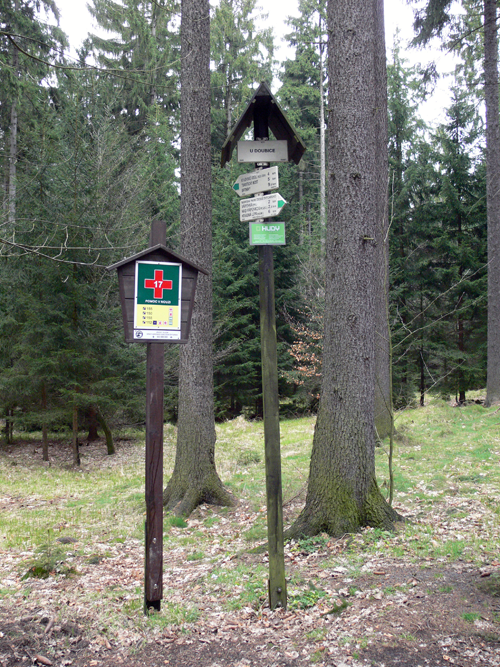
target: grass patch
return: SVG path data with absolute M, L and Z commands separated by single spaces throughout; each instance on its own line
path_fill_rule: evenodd
M 171 527 L 180 528 L 184 529 L 188 527 L 187 521 L 181 517 L 173 515 L 169 515 L 165 517 L 164 524 Z
M 325 591 L 319 589 L 315 588 L 306 589 L 298 592 L 293 592 L 288 595 L 288 607 L 293 610 L 300 609 L 306 609 L 315 606 L 320 601 L 324 599 L 327 595 Z
M 323 533 L 319 535 L 311 537 L 300 539 L 293 545 L 292 550 L 301 552 L 307 554 L 318 552 L 320 550 L 325 547 L 329 540 L 329 536 Z
M 199 619 L 200 614 L 198 608 L 194 605 L 186 605 L 178 603 L 171 603 L 163 601 L 161 609 L 159 612 L 150 611 L 147 620 L 147 624 L 150 628 L 162 630 L 171 626 L 182 626 L 194 623 Z M 166 597 L 168 598 L 168 592 Z
M 0 598 L 33 596 L 41 583 L 32 576 L 49 576 L 62 585 L 71 568 L 97 578 L 104 573 L 100 590 L 78 587 L 78 609 L 91 608 L 102 624 L 111 628 L 132 627 L 135 632 L 158 631 L 170 625 L 188 627 L 206 613 L 196 597 L 210 595 L 212 606 L 222 613 L 249 608 L 258 614 L 267 601 L 268 562 L 242 558 L 255 544 L 267 541 L 263 423 L 237 419 L 217 426 L 216 468 L 241 504 L 233 509 L 202 507 L 187 520 L 166 514 L 164 546 L 165 580 L 172 591 L 165 591 L 160 613 L 143 618 L 144 483 L 144 433 L 138 432 L 115 457 L 98 456 L 88 447 L 81 471 L 56 461 L 48 468 L 31 448 L 0 452 L 0 484 L 3 508 L 0 512 L 1 548 L 8 554 L 15 576 L 17 589 L 4 575 Z M 369 528 L 337 541 L 324 534 L 286 545 L 288 588 L 290 610 L 305 610 L 314 607 L 335 617 L 356 602 L 356 584 L 365 595 L 365 583 L 357 580 L 371 576 L 379 555 L 415 563 L 415 571 L 424 566 L 444 570 L 451 561 L 467 561 L 479 566 L 497 561 L 500 526 L 500 465 L 500 440 L 496 410 L 473 405 L 459 409 L 433 398 L 427 406 L 397 414 L 398 435 L 395 448 L 395 506 L 410 519 L 395 533 Z M 315 418 L 281 421 L 281 450 L 286 522 L 291 522 L 300 508 L 300 502 L 286 504 L 306 488 Z M 387 493 L 387 441 L 376 449 L 376 473 L 380 488 Z M 165 477 L 172 470 L 175 454 L 175 428 L 165 427 Z M 481 591 L 500 597 L 500 578 L 493 574 L 477 583 Z M 384 586 L 381 578 L 379 586 L 385 597 L 411 593 L 402 586 Z M 433 595 L 453 593 L 444 580 L 432 584 Z M 350 600 L 336 599 L 335 586 L 349 590 Z M 299 570 L 306 561 L 316 574 L 309 579 Z M 61 545 L 56 539 L 67 536 L 79 540 L 75 545 Z M 170 576 L 180 582 L 178 597 Z M 113 589 L 117 576 L 127 579 Z M 186 590 L 194 591 L 188 604 Z M 456 611 L 459 621 L 463 606 Z M 29 575 L 19 584 L 19 576 Z
M 469 623 L 473 623 L 481 618 L 481 614 L 476 612 L 466 612 L 462 614 L 463 621 L 464 620 Z
M 485 593 L 493 597 L 500 597 L 500 574 L 494 573 L 491 575 L 481 580 L 477 585 L 480 590 Z
M 70 576 L 76 574 L 76 570 L 72 565 L 67 563 L 69 555 L 66 548 L 49 540 L 48 542 L 39 546 L 36 550 L 35 555 L 22 565 L 22 569 L 24 572 L 21 577 L 21 581 L 30 578 L 45 579 L 51 576 Z

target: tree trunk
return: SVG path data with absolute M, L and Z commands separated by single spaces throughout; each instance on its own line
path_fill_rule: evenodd
M 96 418 L 102 429 L 104 433 L 106 442 L 107 450 L 107 455 L 114 455 L 116 452 L 114 444 L 113 439 L 112 433 L 101 412 L 98 409 L 96 412 Z
M 484 67 L 486 118 L 486 157 L 487 191 L 488 284 L 487 384 L 486 406 L 500 402 L 500 137 L 499 114 L 498 59 L 497 14 L 496 0 L 484 0 L 484 40 L 485 48 Z
M 73 458 L 73 462 L 75 466 L 80 466 L 81 463 L 80 458 L 79 448 L 78 433 L 78 406 L 73 406 L 72 431 L 72 444 Z
M 376 98 L 375 114 L 376 168 L 376 200 L 377 204 L 376 219 L 377 223 L 376 234 L 376 248 L 378 252 L 376 263 L 376 273 L 377 287 L 375 297 L 376 334 L 375 339 L 375 425 L 378 438 L 382 439 L 390 435 L 393 425 L 390 337 L 388 303 L 389 275 L 389 229 L 388 206 L 388 149 L 387 84 L 383 0 L 376 0 L 375 74 Z
M 43 461 L 49 461 L 48 438 L 48 426 L 46 422 L 47 408 L 47 396 L 46 385 L 43 381 L 41 391 L 42 404 L 42 408 L 44 415 L 44 419 L 42 427 L 42 455 Z
M 97 412 L 94 406 L 90 406 L 88 410 L 88 429 L 87 442 L 94 442 L 99 439 L 98 429 L 98 425 Z
M 326 215 L 326 157 L 325 134 L 325 121 L 323 73 L 323 52 L 324 44 L 322 40 L 322 19 L 320 14 L 319 19 L 319 33 L 320 37 L 319 48 L 319 83 L 320 105 L 320 216 L 321 242 L 324 243 L 325 239 Z
M 8 445 L 13 444 L 14 441 L 13 436 L 13 420 L 10 418 L 13 414 L 13 410 L 10 406 L 5 409 L 5 427 L 4 431 L 5 437 L 5 443 Z
M 164 504 L 180 515 L 189 515 L 199 503 L 232 504 L 232 497 L 224 488 L 216 471 L 214 457 L 216 436 L 215 429 L 213 390 L 212 316 L 211 155 L 210 132 L 210 28 L 208 0 L 182 0 L 181 19 L 181 253 L 210 272 L 199 277 L 189 343 L 181 348 L 179 371 L 179 417 L 175 467 L 164 493 Z
M 386 104 L 385 96 L 375 90 L 380 78 L 375 76 L 375 64 L 380 52 L 376 42 L 380 35 L 376 27 L 379 0 L 328 0 L 329 46 L 329 77 L 330 85 L 329 115 L 329 167 L 328 218 L 326 244 L 326 293 L 323 368 L 321 398 L 313 442 L 308 491 L 305 508 L 289 531 L 289 536 L 312 535 L 322 531 L 338 536 L 367 525 L 390 529 L 398 516 L 381 495 L 375 478 L 375 431 L 374 424 L 376 265 L 380 254 L 377 248 L 377 123 L 375 119 L 377 104 Z
M 18 123 L 18 92 L 16 87 L 11 104 L 9 136 L 9 167 L 8 190 L 8 221 L 13 234 L 16 217 L 17 176 L 17 145 Z M 19 54 L 17 49 L 11 44 L 12 52 L 12 65 L 14 76 L 17 77 L 19 68 Z M 16 2 L 16 12 L 18 9 L 18 3 Z

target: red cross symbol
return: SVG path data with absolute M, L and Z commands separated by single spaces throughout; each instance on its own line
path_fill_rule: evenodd
M 163 280 L 163 270 L 155 270 L 154 275 L 154 279 L 146 279 L 144 282 L 144 287 L 147 288 L 154 289 L 154 298 L 159 299 L 163 298 L 163 290 L 173 290 L 173 284 L 172 280 Z

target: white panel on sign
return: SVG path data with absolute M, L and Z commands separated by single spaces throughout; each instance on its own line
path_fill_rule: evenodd
M 242 141 L 237 142 L 238 158 L 238 162 L 288 162 L 288 145 L 286 140 L 256 141 Z
M 279 187 L 278 172 L 278 167 L 274 166 L 270 168 L 259 170 L 240 175 L 232 187 L 240 197 L 242 197 L 258 193 L 276 189 Z
M 276 216 L 284 206 L 286 202 L 281 195 L 277 193 L 273 193 L 265 196 L 246 199 L 240 201 L 240 222 L 249 221 Z

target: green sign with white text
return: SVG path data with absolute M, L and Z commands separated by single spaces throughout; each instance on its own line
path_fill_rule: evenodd
M 250 245 L 285 245 L 285 223 L 267 222 L 249 222 L 250 238 Z

